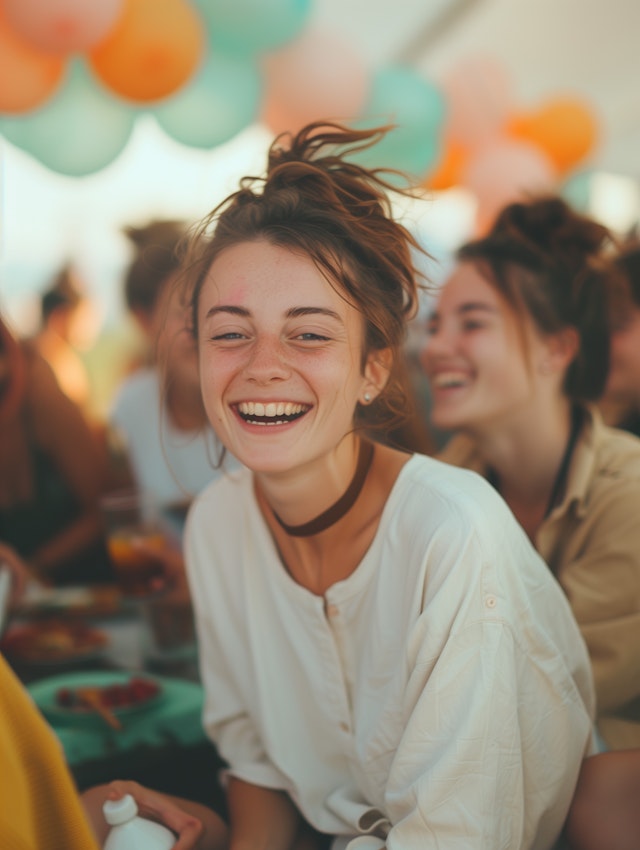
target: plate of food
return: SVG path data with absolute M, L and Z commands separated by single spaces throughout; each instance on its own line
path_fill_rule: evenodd
M 156 678 L 145 673 L 133 674 L 122 671 L 88 671 L 50 677 L 31 685 L 29 689 L 40 709 L 50 720 L 65 723 L 104 721 L 115 729 L 121 728 L 127 716 L 154 708 L 162 699 L 164 695 L 162 683 Z
M 19 663 L 53 665 L 73 663 L 97 658 L 102 656 L 106 650 L 108 642 L 107 634 L 101 630 L 91 627 L 80 621 L 56 619 L 48 619 L 26 624 L 18 624 L 9 628 L 0 642 L 0 648 L 9 660 Z
M 117 587 L 108 585 L 50 587 L 31 581 L 17 606 L 17 614 L 29 617 L 50 617 L 54 616 L 75 617 L 109 617 L 118 613 L 122 604 L 122 595 Z

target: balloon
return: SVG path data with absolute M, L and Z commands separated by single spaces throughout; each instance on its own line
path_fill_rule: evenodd
M 396 126 L 377 144 L 353 157 L 368 167 L 396 169 L 413 179 L 422 178 L 428 168 L 436 162 L 440 154 L 442 127 L 444 119 L 444 100 L 439 90 L 410 69 L 398 66 L 381 69 L 373 76 L 372 93 L 359 126 L 370 127 L 392 124 Z
M 559 97 L 549 101 L 536 111 L 514 117 L 509 126 L 509 132 L 514 138 L 523 139 L 539 146 L 555 165 L 559 173 L 565 173 L 585 158 L 594 147 L 598 136 L 598 123 L 596 117 L 587 105 L 573 98 Z
M 40 53 L 16 36 L 7 24 L 0 11 L 0 112 L 9 113 L 22 113 L 34 108 L 50 97 L 61 82 L 65 66 L 64 60 L 59 57 L 50 56 Z
M 52 170 L 70 176 L 82 176 L 96 172 L 108 164 L 122 151 L 132 132 L 135 115 L 134 110 L 113 98 L 95 85 L 80 62 L 72 62 L 68 77 L 60 91 L 44 106 L 28 115 L 18 118 L 6 118 L 0 121 L 0 132 L 10 141 L 35 157 Z
M 462 171 L 469 157 L 469 152 L 461 145 L 446 139 L 444 149 L 433 169 L 429 171 L 422 185 L 426 188 L 435 191 L 442 191 L 458 185 L 461 181 Z
M 541 150 L 528 143 L 501 139 L 493 145 L 475 153 L 470 159 L 462 175 L 463 185 L 475 194 L 478 204 L 477 224 L 480 230 L 486 229 L 504 205 L 513 201 L 525 198 L 529 195 L 553 191 L 555 186 L 555 174 L 552 164 Z
M 219 49 L 223 52 L 245 54 L 272 50 L 278 48 L 294 39 L 300 32 L 306 20 L 311 7 L 311 0 L 195 0 L 206 22 L 211 43 L 215 49 Z
M 123 0 L 94 0 L 90 3 L 85 0 L 3 0 L 3 8 L 8 22 L 17 34 L 36 48 L 45 51 L 64 53 L 75 51 L 84 51 L 103 39 L 114 25 L 122 11 Z
M 262 88 L 261 78 L 256 66 L 250 62 L 220 55 L 210 56 L 193 81 L 186 88 L 151 111 L 161 127 L 176 140 L 186 145 L 208 149 L 227 141 L 253 122 L 258 111 Z
M 124 11 L 112 33 L 89 53 L 89 61 L 95 73 L 107 87 L 125 98 L 141 102 L 154 101 L 172 94 L 190 79 L 201 62 L 204 49 L 204 34 L 200 19 L 192 6 L 182 0 L 125 0 Z
M 560 192 L 562 196 L 573 208 L 582 213 L 589 214 L 592 195 L 592 186 L 594 174 L 593 170 L 584 170 L 573 174 L 561 187 Z
M 442 88 L 447 105 L 446 134 L 453 141 L 469 148 L 478 148 L 490 142 L 496 136 L 500 134 L 511 112 L 512 102 L 511 86 L 507 73 L 498 61 L 486 56 L 472 56 L 458 62 L 442 79 Z
M 297 130 L 311 121 L 328 119 L 346 122 L 356 118 L 364 107 L 369 91 L 369 83 L 364 63 L 347 42 L 334 34 L 321 30 L 309 30 L 285 49 L 264 57 L 265 97 L 262 119 L 275 133 Z

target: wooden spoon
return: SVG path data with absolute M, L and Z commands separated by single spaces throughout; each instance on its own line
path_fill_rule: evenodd
M 117 731 L 121 731 L 123 727 L 121 722 L 109 708 L 104 705 L 101 699 L 99 688 L 94 688 L 86 687 L 84 688 L 78 688 L 76 693 L 79 700 L 87 706 L 98 713 L 103 720 L 112 728 Z

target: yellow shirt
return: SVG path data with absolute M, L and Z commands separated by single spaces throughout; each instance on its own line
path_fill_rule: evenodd
M 614 749 L 640 747 L 640 439 L 625 432 L 605 426 L 596 408 L 589 408 L 571 459 L 563 498 L 538 529 L 534 543 L 565 591 L 588 648 L 593 669 L 598 705 L 598 730 L 608 746 Z M 472 439 L 461 435 L 453 438 L 439 455 L 440 459 L 486 475 L 488 471 Z
M 25 689 L 1 655 L 0 658 L 0 850 L 97 850 L 98 846 L 87 821 L 59 742 Z

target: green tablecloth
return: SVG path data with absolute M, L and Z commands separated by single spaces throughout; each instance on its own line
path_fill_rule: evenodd
M 38 680 L 28 686 L 28 690 L 61 742 L 68 762 L 72 767 L 78 763 L 107 757 L 141 747 L 164 747 L 168 745 L 193 746 L 206 740 L 201 721 L 203 694 L 202 685 L 184 680 L 146 674 L 137 674 L 157 681 L 162 692 L 147 705 L 120 711 L 118 715 L 124 727 L 119 731 L 111 729 L 98 715 L 78 713 L 62 709 L 56 704 L 56 694 L 60 688 L 73 688 L 89 686 L 99 686 L 130 681 L 131 672 L 113 672 L 98 670 L 62 674 Z

